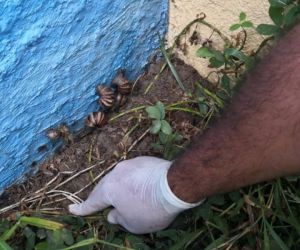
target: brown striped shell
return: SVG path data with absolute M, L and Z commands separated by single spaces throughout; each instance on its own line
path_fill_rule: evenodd
M 60 138 L 60 134 L 59 131 L 58 131 L 55 129 L 49 129 L 47 132 L 47 137 L 51 140 L 56 140 Z
M 97 92 L 100 97 L 98 101 L 101 106 L 107 109 L 111 108 L 114 105 L 115 99 L 114 93 L 112 89 L 108 87 L 100 85 L 98 85 L 96 89 Z
M 64 124 L 63 124 L 59 126 L 58 131 L 59 131 L 61 135 L 66 135 L 70 134 L 70 130 L 68 126 Z
M 124 71 L 120 70 L 119 70 L 116 76 L 113 80 L 112 83 L 117 86 L 117 88 L 118 92 L 124 95 L 126 95 L 130 94 L 131 90 L 131 85 L 128 79 L 125 78 Z
M 101 127 L 105 125 L 107 121 L 104 113 L 100 111 L 96 112 L 94 112 L 88 115 L 87 119 L 86 120 L 86 126 L 91 127 Z
M 122 107 L 126 102 L 127 100 L 127 96 L 123 95 L 120 93 L 119 92 L 116 98 L 116 102 L 118 107 Z
M 70 131 L 69 127 L 65 124 L 61 124 L 56 128 L 49 129 L 47 132 L 47 137 L 52 140 L 56 140 L 62 138 L 62 139 L 66 138 L 70 136 Z

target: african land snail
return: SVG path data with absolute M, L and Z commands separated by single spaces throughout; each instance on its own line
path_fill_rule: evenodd
M 123 94 L 121 95 L 126 95 L 130 94 L 132 88 L 130 83 L 128 79 L 125 78 L 124 72 L 123 70 L 119 70 L 115 78 L 113 79 L 112 84 L 116 86 L 117 88 L 118 93 Z
M 129 80 L 125 78 L 124 72 L 123 70 L 119 70 L 116 76 L 112 81 L 112 85 L 117 88 L 117 97 L 112 88 L 101 85 L 96 86 L 96 91 L 99 96 L 98 102 L 104 110 L 104 111 L 111 108 L 115 105 L 115 101 L 117 107 L 121 107 L 126 103 L 127 99 L 127 95 L 131 93 L 132 88 Z M 86 120 L 86 126 L 93 128 L 96 127 L 100 127 L 104 126 L 107 122 L 106 116 L 103 111 L 97 111 L 89 114 Z
M 90 114 L 89 114 L 86 120 L 86 126 L 91 127 L 91 128 L 98 127 L 98 128 L 104 126 L 107 122 L 106 116 L 105 116 L 104 112 L 100 111 L 96 111 L 98 112 L 94 112 Z
M 68 126 L 64 124 L 62 124 L 55 128 L 49 129 L 47 132 L 47 136 L 50 140 L 54 141 L 60 139 L 62 139 L 67 142 L 71 142 L 73 141 L 72 136 L 70 130 Z
M 115 101 L 115 97 L 114 92 L 111 88 L 105 86 L 99 85 L 96 88 L 96 90 L 99 96 L 100 96 L 98 101 L 102 108 L 108 109 L 110 108 L 114 105 Z
M 127 96 L 120 93 L 118 93 L 116 100 L 117 107 L 121 107 L 125 104 L 127 100 Z

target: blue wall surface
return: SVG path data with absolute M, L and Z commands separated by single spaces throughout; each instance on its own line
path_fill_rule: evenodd
M 50 128 L 65 123 L 75 130 L 84 127 L 84 119 L 88 113 L 98 108 L 95 92 L 95 87 L 99 82 L 109 84 L 118 68 L 125 68 L 130 78 L 134 78 L 140 73 L 148 58 L 159 46 L 157 31 L 162 34 L 166 32 L 168 0 L 38 0 L 12 0 L 6 1 L 0 0 L 0 155 L 0 191 L 11 184 L 21 180 L 25 173 L 32 172 L 36 165 L 52 152 L 55 147 L 46 136 L 46 131 Z M 38 148 L 47 144 L 47 149 L 40 153 Z

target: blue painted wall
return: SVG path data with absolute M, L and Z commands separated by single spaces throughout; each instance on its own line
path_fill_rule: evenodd
M 130 77 L 134 78 L 140 73 L 148 58 L 159 45 L 157 34 L 158 30 L 161 34 L 166 32 L 168 0 L 38 0 L 0 0 L 0 135 L 0 190 L 21 179 L 24 174 L 33 171 L 33 163 L 38 163 L 53 151 L 54 146 L 44 134 L 51 127 L 55 127 L 62 123 L 66 123 L 74 129 L 82 128 L 87 114 L 97 109 L 95 86 L 100 82 L 109 84 L 118 68 L 126 68 Z M 38 147 L 47 144 L 47 151 L 39 153 Z

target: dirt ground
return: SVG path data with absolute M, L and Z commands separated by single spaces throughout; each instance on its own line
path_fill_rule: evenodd
M 13 186 L 7 189 L 0 198 L 0 210 L 14 204 L 0 216 L 10 216 L 19 210 L 24 212 L 39 209 L 47 211 L 57 211 L 61 213 L 67 212 L 66 207 L 74 200 L 81 201 L 77 198 L 85 199 L 95 185 L 105 173 L 107 169 L 111 169 L 120 160 L 141 155 L 154 155 L 161 156 L 161 153 L 152 149 L 151 145 L 155 140 L 156 136 L 144 132 L 150 127 L 150 122 L 144 111 L 131 112 L 135 108 L 144 105 L 153 105 L 159 100 L 165 104 L 169 104 L 185 100 L 185 96 L 168 67 L 156 78 L 162 68 L 163 62 L 156 62 L 149 65 L 146 71 L 135 82 L 133 90 L 126 103 L 120 110 L 114 110 L 108 114 L 112 120 L 101 129 L 84 129 L 80 134 L 76 135 L 73 142 L 63 146 L 53 157 L 46 160 L 41 166 L 37 174 L 22 184 Z M 186 142 L 196 133 L 200 131 L 201 119 L 179 111 L 168 112 L 168 118 L 174 130 L 180 133 L 184 138 Z M 183 82 L 190 90 L 194 90 L 194 83 L 198 81 L 207 84 L 195 69 L 176 59 L 174 65 Z M 152 81 L 154 85 L 146 95 L 145 91 Z M 112 118 L 125 112 L 130 113 L 117 118 Z M 70 180 L 71 176 L 75 179 Z

